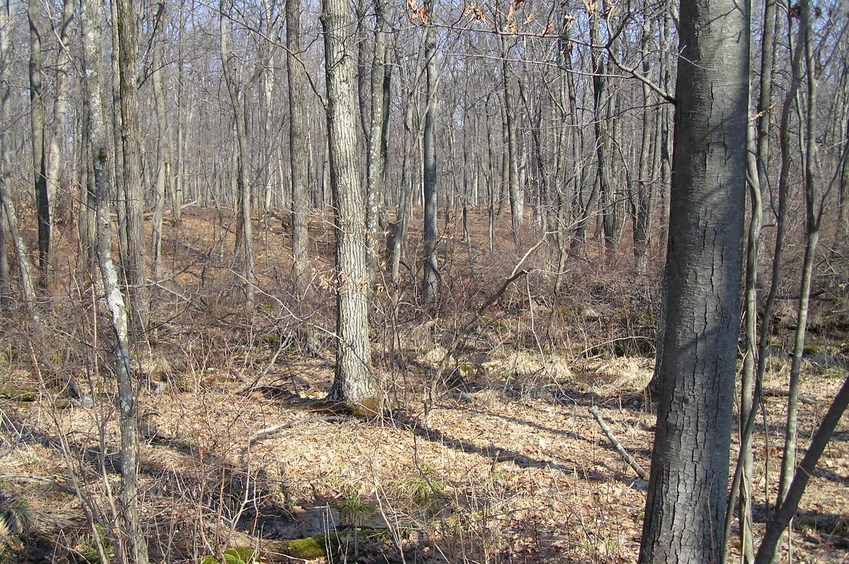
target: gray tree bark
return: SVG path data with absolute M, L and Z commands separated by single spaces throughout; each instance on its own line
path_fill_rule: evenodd
M 36 0 L 29 0 L 27 13 L 30 33 L 30 55 L 29 60 L 31 145 L 32 149 L 32 168 L 34 176 L 38 233 L 38 250 L 39 286 L 47 285 L 50 280 L 50 243 L 51 233 L 50 206 L 48 192 L 45 143 L 45 111 L 43 77 L 43 59 L 39 21 L 40 8 Z
M 374 412 L 382 410 L 376 382 L 371 370 L 368 316 L 369 279 L 366 264 L 366 239 L 365 196 L 360 178 L 357 150 L 357 117 L 355 101 L 356 87 L 349 31 L 352 24 L 346 0 L 323 0 L 321 18 L 324 33 L 330 168 L 330 180 L 335 210 L 337 309 L 336 330 L 337 343 L 335 377 L 328 399 L 346 403 L 356 409 Z
M 387 118 L 384 112 L 384 88 L 386 48 L 385 18 L 386 0 L 373 0 L 375 15 L 374 44 L 373 60 L 371 67 L 371 120 L 369 126 L 367 164 L 367 215 L 368 237 L 367 241 L 368 253 L 367 263 L 373 280 L 379 260 L 380 237 L 378 232 L 381 200 L 385 165 L 384 159 L 383 140 L 384 125 Z
M 167 39 L 166 32 L 166 3 L 162 1 L 158 4 L 155 19 L 157 23 L 156 35 L 153 39 L 153 86 L 158 134 L 157 147 L 157 174 L 154 195 L 154 209 L 152 227 L 153 277 L 156 281 L 161 278 L 162 262 L 162 235 L 166 195 L 173 191 L 171 168 L 171 135 L 166 105 L 166 97 L 163 76 L 165 72 L 164 55 L 164 43 Z
M 132 0 L 117 0 L 115 9 L 118 44 L 118 56 L 120 111 L 120 135 L 123 166 L 119 175 L 125 213 L 125 228 L 126 251 L 123 268 L 128 287 L 131 333 L 139 336 L 148 326 L 149 308 L 147 283 L 147 268 L 145 248 L 144 217 L 145 204 L 141 175 L 141 149 L 138 118 L 137 73 L 136 68 L 137 57 L 135 31 L 135 15 Z
M 116 342 L 115 353 L 115 370 L 118 389 L 119 421 L 121 444 L 120 530 L 116 540 L 115 554 L 123 563 L 144 564 L 148 562 L 147 544 L 140 522 L 137 482 L 138 462 L 138 432 L 137 409 L 130 365 L 128 316 L 111 252 L 113 239 L 109 206 L 110 190 L 107 168 L 107 140 L 102 102 L 99 51 L 101 47 L 100 16 L 99 1 L 85 0 L 83 7 L 83 70 L 86 92 L 84 103 L 88 116 L 93 182 L 95 189 L 97 233 L 96 252 Z
M 515 119 L 515 94 L 511 85 L 509 58 L 509 39 L 503 32 L 500 36 L 501 48 L 501 68 L 504 105 L 504 134 L 507 144 L 507 152 L 505 156 L 506 181 L 508 186 L 508 193 L 510 201 L 511 221 L 514 237 L 517 243 L 520 239 L 524 212 L 524 192 L 519 182 L 518 147 Z
M 241 92 L 242 100 L 240 100 L 240 90 L 236 80 L 234 64 L 232 60 L 234 55 L 228 48 L 229 33 L 228 29 L 229 13 L 224 0 L 220 4 L 220 51 L 224 75 L 234 114 L 237 149 L 237 172 L 236 181 L 238 189 L 238 220 L 236 250 L 243 260 L 244 286 L 246 299 L 245 310 L 251 316 L 253 312 L 255 280 L 251 207 L 252 197 L 251 180 L 247 169 L 250 162 L 250 150 L 248 145 L 247 124 L 246 92 Z
M 293 271 L 295 279 L 297 296 L 301 295 L 308 258 L 308 222 L 309 204 L 306 180 L 306 154 L 304 113 L 302 108 L 305 70 L 302 62 L 297 59 L 301 52 L 300 0 L 286 0 L 285 6 L 286 14 L 286 60 L 288 76 L 289 109 L 290 113 L 289 130 L 292 201 L 292 237 L 294 266 Z
M 437 179 L 434 124 L 436 117 L 435 113 L 437 77 L 438 70 L 436 56 L 436 29 L 433 23 L 433 0 L 425 0 L 424 7 L 426 16 L 424 36 L 425 89 L 426 107 L 424 119 L 423 140 L 424 232 L 425 255 L 424 259 L 423 298 L 426 307 L 431 308 L 435 307 L 439 293 L 440 280 L 436 250 L 438 240 L 437 215 Z
M 9 190 L 10 171 L 12 159 L 12 151 L 11 132 L 5 128 L 0 131 L 0 208 L 0 215 L 5 225 L 0 225 L 0 230 L 8 231 L 17 256 L 21 286 L 22 301 L 30 317 L 35 316 L 35 293 L 30 262 L 28 258 L 28 250 L 18 227 L 16 207 Z M 9 104 L 11 93 L 8 71 L 11 54 L 10 32 L 14 18 L 14 2 L 7 0 L 0 6 L 0 123 L 9 123 Z M 3 251 L 5 257 L 5 245 Z
M 749 15 L 743 6 L 731 0 L 683 0 L 679 11 L 681 56 L 678 65 L 675 141 L 667 264 L 668 298 L 663 358 L 660 377 L 662 386 L 639 562 L 709 562 L 721 559 L 732 416 L 740 294 L 745 175 L 749 45 L 747 30 Z

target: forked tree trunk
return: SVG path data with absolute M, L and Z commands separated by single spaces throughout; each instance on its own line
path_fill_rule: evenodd
M 361 183 L 357 147 L 357 122 L 355 100 L 356 86 L 352 53 L 349 42 L 350 17 L 347 0 L 323 0 L 321 18 L 324 33 L 330 168 L 330 180 L 335 210 L 337 308 L 336 331 L 337 343 L 335 377 L 328 398 L 334 400 L 344 402 L 359 410 L 374 412 L 381 411 L 381 401 L 371 367 L 368 318 L 369 279 L 366 264 L 366 246 L 365 197 Z
M 147 544 L 140 522 L 137 481 L 138 463 L 138 433 L 137 410 L 130 366 L 128 316 L 111 252 L 113 240 L 109 204 L 109 176 L 107 172 L 107 142 L 101 94 L 99 51 L 101 47 L 99 4 L 98 0 L 85 0 L 83 8 L 83 70 L 86 94 L 84 102 L 89 118 L 89 137 L 92 159 L 92 169 L 96 206 L 96 252 L 116 342 L 115 351 L 115 371 L 118 389 L 119 423 L 121 439 L 121 477 L 119 517 L 120 528 L 115 539 L 115 553 L 119 561 L 129 564 L 146 564 L 148 560 Z
M 662 385 L 640 555 L 640 563 L 711 562 L 721 557 L 732 418 L 740 294 L 744 201 L 749 49 L 747 29 L 749 14 L 734 0 L 683 0 L 679 11 L 681 53 L 679 57 L 669 243 L 667 261 L 668 298 L 663 359 L 660 376 Z

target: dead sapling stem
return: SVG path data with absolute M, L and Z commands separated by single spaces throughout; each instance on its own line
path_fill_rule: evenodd
M 629 453 L 624 448 L 607 425 L 598 411 L 597 407 L 593 406 L 588 409 L 596 420 L 608 439 L 623 459 L 637 474 L 640 479 L 644 480 L 648 480 L 648 475 L 645 471 Z

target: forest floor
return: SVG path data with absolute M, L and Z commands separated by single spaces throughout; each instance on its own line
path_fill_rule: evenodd
M 154 324 L 133 354 L 139 385 L 142 514 L 153 562 L 239 562 L 252 555 L 260 562 L 633 562 L 637 558 L 647 485 L 615 450 L 588 409 L 595 406 L 622 445 L 648 471 L 656 414 L 644 390 L 652 374 L 659 273 L 639 278 L 610 258 L 577 258 L 557 299 L 550 290 L 557 251 L 545 246 L 521 260 L 534 241 L 518 247 L 498 232 L 490 252 L 484 215 L 474 215 L 469 245 L 453 223 L 443 226 L 443 304 L 435 315 L 417 306 L 416 267 L 410 264 L 399 292 L 387 281 L 376 291 L 372 319 L 375 368 L 394 410 L 380 417 L 353 417 L 321 402 L 333 378 L 331 271 L 332 239 L 326 221 L 313 220 L 313 276 L 307 296 L 292 296 L 288 238 L 280 228 L 257 226 L 258 305 L 252 320 L 240 308 L 239 276 L 234 273 L 232 218 L 197 209 L 172 228 L 165 244 L 165 276 L 154 288 Z M 7 322 L 0 338 L 0 509 L 9 523 L 3 557 L 12 562 L 100 562 L 110 552 L 98 553 L 113 530 L 119 471 L 119 443 L 111 364 L 111 339 L 95 289 L 66 277 L 51 294 L 38 332 L 31 323 Z M 849 421 L 844 417 L 822 458 L 793 524 L 794 562 L 849 562 Z M 776 496 L 789 367 L 785 332 L 777 334 L 766 379 L 764 411 L 755 436 L 755 534 L 762 535 L 767 507 Z M 807 349 L 800 407 L 800 442 L 803 449 L 846 374 L 847 329 L 827 330 L 832 311 L 814 317 L 818 332 Z M 530 271 L 502 293 L 454 352 L 446 350 L 474 313 L 519 266 Z M 94 400 L 78 403 L 62 385 L 73 377 Z M 313 351 L 305 350 L 300 334 L 313 333 Z M 73 249 L 72 235 L 62 241 Z

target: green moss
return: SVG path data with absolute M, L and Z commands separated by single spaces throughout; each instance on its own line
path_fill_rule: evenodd
M 282 551 L 292 557 L 310 560 L 326 557 L 327 540 L 326 535 L 322 535 L 307 538 L 285 541 L 283 550 Z
M 12 383 L 7 383 L 0 386 L 0 398 L 21 402 L 30 402 L 38 400 L 39 392 L 37 389 L 24 386 L 18 386 Z
M 332 533 L 325 535 L 317 535 L 300 539 L 281 541 L 273 547 L 274 551 L 305 560 L 312 560 L 328 557 L 328 552 L 338 551 L 343 542 L 353 537 L 353 533 Z M 378 539 L 386 536 L 386 531 L 378 529 L 362 529 L 357 532 L 357 536 L 361 539 Z

